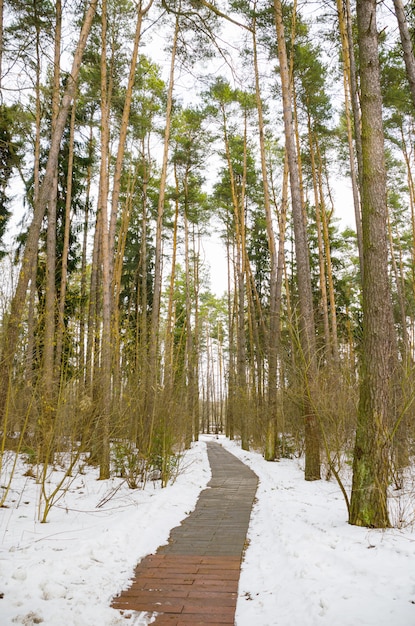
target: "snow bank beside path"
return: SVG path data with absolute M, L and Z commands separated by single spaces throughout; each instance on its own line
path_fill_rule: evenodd
M 183 469 L 175 484 L 163 490 L 149 483 L 145 490 L 129 490 L 120 478 L 98 482 L 96 470 L 87 467 L 85 475 L 78 475 L 64 496 L 52 510 L 47 524 L 36 522 L 39 488 L 34 479 L 22 476 L 26 468 L 22 465 L 6 508 L 0 509 L 0 595 L 0 626 L 43 624 L 49 626 L 125 626 L 127 622 L 110 606 L 111 598 L 128 585 L 138 561 L 167 541 L 170 532 L 194 507 L 201 489 L 205 488 L 211 476 L 204 441 L 216 440 L 252 468 L 260 480 L 248 535 L 249 543 L 242 567 L 236 617 L 236 626 L 415 626 L 415 533 L 412 529 L 379 531 L 348 526 L 345 503 L 336 483 L 323 481 L 306 483 L 298 459 L 267 464 L 259 453 L 242 451 L 235 443 L 222 438 L 204 436 L 185 455 Z M 137 626 L 148 623 L 143 616 L 135 615 L 128 623 Z
M 372 626 L 415 626 L 415 534 L 413 530 L 369 530 L 348 525 L 346 508 L 341 492 L 335 482 L 305 482 L 303 472 L 297 461 L 284 459 L 276 463 L 266 462 L 259 453 L 243 451 L 234 443 L 222 438 L 222 445 L 251 467 L 260 480 L 248 534 L 249 542 L 242 568 L 236 618 L 237 626 Z
M 199 442 L 187 451 L 182 462 L 182 471 L 174 484 L 162 490 L 150 482 L 144 490 L 130 490 L 121 479 L 98 481 L 98 470 L 86 467 L 86 474 L 77 476 L 64 496 L 51 511 L 46 525 L 37 521 L 37 507 L 39 499 L 39 487 L 32 478 L 22 477 L 13 484 L 14 495 L 10 496 L 9 508 L 0 509 L 0 595 L 0 622 L 2 626 L 42 624 L 49 626 L 125 626 L 125 619 L 121 619 L 118 611 L 110 608 L 111 598 L 128 585 L 138 561 L 167 541 L 171 528 L 176 526 L 194 507 L 201 489 L 205 487 L 211 475 L 204 442 Z M 104 498 L 108 500 L 102 507 L 96 507 Z

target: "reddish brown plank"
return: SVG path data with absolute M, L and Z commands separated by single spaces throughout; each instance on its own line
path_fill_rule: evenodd
M 217 444 L 208 444 L 208 451 L 212 472 L 211 488 L 202 492 L 195 510 L 180 526 L 172 530 L 168 544 L 142 560 L 137 566 L 131 586 L 113 600 L 112 606 L 124 613 L 126 618 L 134 612 L 157 614 L 154 624 L 160 626 L 164 624 L 182 626 L 232 626 L 234 622 L 241 562 L 252 505 L 257 485 L 257 478 L 245 465 Z

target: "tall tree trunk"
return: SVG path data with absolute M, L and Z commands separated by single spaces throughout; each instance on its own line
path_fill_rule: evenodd
M 42 412 L 42 420 L 44 428 L 44 437 L 46 436 L 50 446 L 54 428 L 54 418 L 56 410 L 54 394 L 54 356 L 56 321 L 56 248 L 58 173 L 58 161 L 53 172 L 53 180 L 49 196 L 47 214 L 47 240 L 44 321 L 45 319 L 43 362 L 42 367 L 42 399 L 43 403 Z M 54 133 L 59 111 L 60 72 L 62 13 L 61 0 L 56 0 L 55 7 L 55 29 L 54 66 L 52 92 L 52 112 L 51 137 Z
M 177 245 L 179 214 L 179 186 L 176 163 L 174 163 L 175 193 L 176 193 L 174 218 L 173 225 L 173 236 L 171 258 L 171 269 L 170 276 L 169 293 L 167 309 L 164 360 L 164 377 L 165 381 L 166 395 L 171 398 L 173 394 L 174 382 L 174 335 L 173 335 L 175 319 L 175 304 L 174 291 L 176 278 L 177 256 L 178 243 Z
M 399 267 L 396 259 L 391 220 L 388 212 L 387 220 L 388 238 L 390 253 L 390 260 L 395 281 L 396 289 L 396 294 L 399 311 L 399 318 L 401 325 L 401 357 L 404 363 L 409 363 L 408 359 L 410 348 L 406 318 L 405 293 L 405 285 L 402 267 L 402 258 L 400 242 L 398 243 L 400 255 L 400 260 Z
M 107 479 L 110 475 L 110 466 L 109 433 L 112 404 L 111 383 L 112 348 L 111 335 L 111 292 L 108 221 L 109 167 L 108 169 L 109 151 L 109 104 L 106 49 L 107 41 L 107 0 L 102 0 L 102 37 L 101 60 L 101 155 L 98 206 L 98 211 L 101 215 L 100 226 L 100 236 L 102 255 L 102 331 L 100 375 L 97 388 L 98 392 L 97 402 L 99 407 L 98 430 L 100 457 L 100 479 Z
M 231 307 L 229 297 L 229 305 L 235 314 L 230 318 L 230 330 L 236 334 L 236 340 L 232 337 L 232 346 L 230 362 L 229 389 L 229 408 L 232 415 L 231 422 L 235 425 L 240 425 L 241 443 L 243 449 L 249 450 L 249 438 L 247 426 L 246 353 L 245 322 L 245 280 L 248 270 L 246 248 L 245 215 L 246 160 L 247 156 L 246 135 L 244 139 L 243 172 L 239 196 L 236 183 L 229 140 L 225 104 L 220 104 L 222 116 L 224 144 L 229 177 L 235 230 L 233 234 L 236 252 L 234 256 L 234 283 L 235 287 L 234 302 L 234 307 Z M 246 116 L 245 118 L 245 134 L 246 132 Z
M 304 362 L 304 382 L 308 390 L 303 396 L 303 410 L 305 426 L 305 445 L 306 449 L 305 480 L 320 480 L 320 454 L 319 427 L 310 396 L 313 392 L 314 380 L 316 372 L 315 331 L 308 243 L 303 213 L 293 121 L 293 111 L 290 80 L 287 58 L 284 28 L 282 16 L 282 6 L 280 0 L 274 0 L 275 19 L 282 91 L 284 118 L 285 144 L 289 169 L 296 255 L 300 314 L 300 339 Z
M 234 312 L 235 308 L 232 302 L 231 275 L 231 236 L 228 228 L 227 237 L 227 275 L 228 279 L 227 296 L 228 324 L 229 350 L 229 363 L 228 388 L 226 412 L 226 435 L 233 441 L 235 434 L 235 390 L 236 388 L 235 373 L 235 317 Z
M 113 400 L 116 402 L 121 399 L 121 389 L 122 385 L 121 374 L 121 342 L 120 338 L 121 334 L 120 321 L 120 299 L 123 264 L 127 238 L 134 201 L 134 193 L 136 189 L 137 174 L 138 164 L 129 171 L 124 207 L 122 207 L 118 235 L 117 247 L 114 260 L 110 254 L 110 260 L 113 267 L 111 275 L 112 310 L 111 333 L 113 344 Z
M 246 371 L 246 356 L 245 333 L 245 312 L 244 308 L 245 296 L 245 286 L 244 255 L 241 246 L 241 241 L 237 245 L 236 270 L 236 292 L 237 296 L 236 313 L 237 318 L 236 331 L 236 396 L 235 401 L 237 409 L 238 420 L 238 424 L 240 428 L 241 442 L 242 449 L 249 450 L 249 440 L 247 430 L 247 394 Z
M 150 326 L 149 349 L 149 378 L 146 389 L 146 413 L 149 424 L 149 437 L 151 442 L 154 422 L 154 415 L 158 374 L 158 365 L 157 361 L 159 342 L 159 330 L 162 277 L 162 239 L 164 208 L 167 177 L 168 159 L 174 84 L 174 76 L 179 30 L 179 16 L 176 17 L 171 57 L 166 112 L 162 166 L 157 214 L 154 269 L 154 278 L 153 299 Z
M 18 339 L 19 328 L 24 306 L 29 279 L 32 274 L 30 270 L 36 261 L 40 231 L 53 182 L 53 174 L 56 169 L 61 140 L 67 118 L 76 90 L 78 76 L 83 54 L 89 33 L 96 10 L 97 0 L 92 0 L 86 12 L 74 56 L 71 70 L 61 102 L 54 132 L 51 141 L 45 173 L 34 210 L 33 218 L 29 230 L 15 293 L 12 300 L 10 314 L 5 331 L 5 338 L 0 365 L 0 421 L 4 419 L 5 411 L 12 371 L 12 364 Z
M 350 0 L 343 0 L 346 24 L 348 48 L 348 58 L 349 78 L 350 92 L 353 115 L 354 136 L 356 155 L 358 170 L 359 188 L 361 189 L 362 185 L 363 171 L 363 154 L 361 124 L 361 115 L 359 97 L 359 92 L 357 82 L 357 73 L 354 49 L 353 21 L 350 6 Z M 359 216 L 356 214 L 357 235 L 361 234 L 362 238 L 361 245 L 363 250 L 363 229 L 358 226 L 362 219 L 361 210 Z M 362 282 L 363 280 L 364 268 L 361 267 Z
M 71 114 L 68 161 L 65 210 L 64 237 L 62 252 L 61 275 L 58 309 L 58 317 L 56 333 L 56 341 L 55 370 L 58 376 L 61 372 L 62 364 L 62 357 L 65 329 L 65 304 L 67 287 L 69 246 L 71 219 L 72 189 L 73 163 L 74 159 L 75 111 L 76 113 L 76 104 L 74 101 Z
M 258 120 L 261 167 L 268 246 L 270 257 L 270 285 L 269 308 L 269 317 L 267 341 L 268 367 L 265 447 L 264 454 L 265 460 L 274 460 L 277 455 L 276 438 L 278 428 L 277 419 L 277 373 L 279 321 L 279 304 L 277 296 L 277 254 L 271 207 L 266 158 L 265 134 L 258 62 L 256 34 L 256 22 L 254 18 L 252 31 L 255 80 L 255 89 Z
M 286 228 L 287 218 L 288 196 L 288 166 L 287 155 L 285 154 L 283 170 L 282 191 L 279 211 L 278 208 L 277 195 L 272 175 L 272 169 L 270 169 L 270 179 L 273 202 L 278 220 L 278 246 L 277 265 L 276 288 L 276 294 L 277 310 L 281 311 L 282 291 L 285 268 L 285 250 Z M 279 324 L 277 328 L 277 341 L 280 342 L 281 329 Z M 289 292 L 287 292 L 287 301 L 290 297 Z
M 41 138 L 41 124 L 42 120 L 41 105 L 41 92 L 39 39 L 37 36 L 36 47 L 36 57 L 37 61 L 36 66 L 35 91 L 35 138 L 34 145 L 33 184 L 33 208 L 36 207 L 39 199 L 40 177 L 40 160 Z M 35 303 L 37 292 L 38 250 L 36 256 L 30 270 L 30 274 L 29 278 L 30 284 L 28 325 L 27 353 L 26 366 L 27 382 L 30 389 L 33 381 L 33 374 L 34 356 L 36 348 L 35 343 Z M 0 401 L 3 390 L 0 388 Z
M 359 193 L 359 184 L 361 180 L 361 152 L 360 109 L 358 100 L 356 80 L 356 73 L 350 11 L 349 0 L 336 0 L 342 53 L 345 100 L 345 111 L 347 128 L 350 166 L 353 197 L 355 219 L 361 276 L 361 280 L 363 280 L 363 238 L 362 231 L 360 198 Z M 354 150 L 352 124 L 350 110 L 350 106 L 352 107 L 354 127 L 354 132 L 356 151 L 356 156 Z M 358 172 L 356 176 L 355 160 L 355 156 L 358 164 Z
M 31 269 L 32 274 L 30 278 L 30 289 L 28 307 L 27 332 L 26 359 L 25 357 L 25 382 L 30 394 L 32 394 L 34 360 L 35 352 L 35 313 L 36 287 L 37 261 Z
M 138 53 L 141 36 L 142 23 L 144 15 L 148 12 L 154 1 L 150 0 L 146 7 L 142 9 L 142 0 L 139 0 L 137 7 L 137 20 L 128 80 L 120 128 L 120 132 L 116 160 L 114 170 L 109 231 L 109 244 L 110 272 L 112 277 L 113 268 L 112 265 L 114 254 L 116 226 L 118 211 L 118 204 L 120 192 L 122 168 L 124 157 L 126 140 L 132 100 L 134 82 L 136 74 Z
M 96 349 L 98 330 L 99 325 L 98 320 L 100 307 L 99 302 L 99 292 L 101 254 L 101 224 L 102 216 L 101 212 L 97 212 L 95 223 L 94 237 L 92 253 L 91 268 L 87 322 L 87 334 L 85 364 L 85 385 L 87 394 L 92 398 L 94 385 L 94 367 L 96 368 L 99 362 L 99 355 Z
M 87 311 L 87 258 L 88 236 L 89 223 L 90 203 L 92 175 L 92 158 L 94 146 L 93 139 L 93 133 L 92 120 L 90 120 L 90 133 L 88 143 L 88 159 L 89 163 L 87 171 L 85 205 L 82 242 L 81 271 L 79 321 L 80 325 L 79 350 L 79 363 L 82 374 L 81 388 L 84 392 L 87 379 L 87 362 L 85 346 Z
M 138 385 L 138 405 L 137 418 L 135 422 L 135 439 L 137 447 L 142 448 L 145 443 L 146 406 L 148 391 L 149 369 L 148 365 L 149 351 L 148 318 L 149 303 L 148 298 L 147 232 L 148 228 L 147 223 L 148 200 L 147 193 L 150 174 L 150 155 L 149 142 L 143 137 L 141 141 L 141 149 L 143 169 L 143 185 L 141 197 L 141 230 L 140 251 L 136 271 L 136 314 L 135 318 L 136 332 L 136 338 L 134 360 L 134 375 L 133 384 Z
M 404 136 L 403 128 L 401 126 L 401 140 L 402 150 L 406 166 L 409 201 L 411 216 L 411 225 L 412 241 L 415 242 L 415 185 L 412 172 L 410 153 L 408 152 L 408 148 Z M 412 294 L 415 299 L 415 247 L 413 244 L 411 251 L 412 281 Z
M 186 370 L 187 378 L 186 401 L 185 446 L 189 449 L 192 439 L 194 418 L 193 414 L 194 404 L 195 384 L 194 361 L 194 351 L 192 321 L 192 302 L 193 282 L 190 267 L 190 243 L 187 198 L 188 194 L 187 183 L 185 179 L 185 194 L 186 198 L 185 203 L 184 217 L 185 273 L 186 288 L 185 293 L 186 329 Z
M 338 335 L 336 305 L 331 252 L 329 228 L 330 218 L 333 212 L 333 202 L 330 213 L 328 212 L 325 197 L 323 185 L 323 167 L 325 167 L 321 156 L 319 143 L 316 139 L 316 149 L 318 161 L 318 183 L 321 212 L 321 217 L 326 268 L 328 294 L 330 313 L 330 319 L 331 341 L 330 347 L 331 351 L 331 357 L 335 366 L 339 365 L 340 361 Z M 331 200 L 330 188 L 329 195 Z M 328 186 L 327 175 L 326 180 Z
M 193 342 L 192 350 L 190 352 L 191 359 L 192 377 L 191 396 L 193 431 L 193 440 L 198 442 L 199 438 L 200 421 L 199 410 L 199 345 L 199 294 L 200 284 L 199 280 L 200 238 L 199 233 L 197 236 L 197 254 L 196 251 L 196 237 L 194 225 L 193 224 L 192 241 L 194 254 L 193 271 L 193 301 L 194 319 Z M 217 388 L 214 385 L 214 390 Z
M 331 338 L 329 320 L 327 292 L 326 271 L 322 226 L 322 215 L 321 197 L 319 194 L 318 177 L 316 169 L 315 156 L 316 151 L 312 128 L 311 119 L 308 112 L 308 132 L 310 156 L 314 195 L 318 249 L 321 302 L 323 320 L 324 338 L 324 352 L 326 356 L 330 354 Z
M 392 306 L 388 275 L 386 172 L 384 156 L 384 143 L 376 13 L 376 0 L 357 0 L 357 14 L 360 72 L 363 158 L 362 187 L 361 191 L 364 258 L 363 303 L 363 341 L 358 419 L 353 465 L 353 479 L 349 518 L 349 524 L 371 527 L 389 527 L 387 499 L 390 445 L 387 427 L 391 417 L 393 380 L 396 374 L 393 370 L 396 362 Z

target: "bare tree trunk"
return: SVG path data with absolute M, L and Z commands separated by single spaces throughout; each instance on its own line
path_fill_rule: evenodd
M 136 315 L 135 319 L 136 329 L 136 338 L 134 360 L 134 378 L 133 382 L 138 388 L 138 405 L 137 418 L 134 425 L 135 432 L 134 439 L 141 450 L 145 445 L 145 430 L 147 423 L 146 405 L 148 393 L 149 369 L 148 365 L 149 351 L 148 320 L 148 312 L 149 308 L 147 280 L 148 276 L 147 255 L 147 205 L 148 201 L 147 194 L 148 183 L 150 175 L 150 151 L 148 143 L 143 136 L 141 143 L 141 147 L 143 170 L 143 185 L 141 197 L 141 230 L 140 251 L 136 271 Z
M 258 115 L 259 139 L 260 146 L 261 166 L 268 245 L 270 257 L 270 275 L 269 318 L 267 342 L 268 362 L 266 437 L 264 454 L 265 460 L 273 460 L 277 456 L 276 437 L 278 428 L 277 419 L 277 370 L 279 323 L 279 304 L 277 296 L 277 254 L 271 207 L 266 158 L 263 111 L 260 87 L 256 37 L 256 22 L 254 18 L 252 31 L 256 102 Z
M 236 276 L 237 309 L 236 312 L 237 317 L 236 334 L 236 399 L 238 414 L 238 421 L 240 429 L 242 449 L 249 450 L 249 442 L 247 430 L 247 394 L 246 371 L 246 356 L 245 333 L 245 313 L 244 309 L 245 295 L 244 253 L 241 249 L 241 241 L 237 245 Z
M 85 383 L 86 391 L 92 399 L 94 376 L 93 372 L 96 368 L 99 361 L 99 355 L 96 349 L 96 338 L 98 334 L 98 323 L 99 301 L 98 286 L 100 273 L 101 251 L 101 225 L 102 215 L 99 211 L 96 216 L 93 247 L 92 254 L 88 312 L 87 327 L 86 355 L 85 360 Z
M 126 192 L 125 197 L 125 203 L 121 211 L 117 248 L 114 261 L 110 256 L 110 264 L 113 265 L 111 280 L 112 306 L 112 319 L 111 324 L 112 328 L 111 332 L 113 343 L 113 398 L 114 402 L 120 401 L 122 384 L 121 375 L 121 348 L 120 335 L 121 331 L 120 326 L 120 304 L 121 284 L 124 256 L 128 232 L 134 201 L 134 193 L 136 185 L 138 167 L 136 166 L 133 171 L 129 172 Z
M 154 415 L 158 374 L 158 365 L 157 361 L 159 342 L 159 330 L 162 277 L 162 238 L 164 209 L 167 174 L 168 158 L 173 98 L 174 76 L 179 30 L 179 18 L 177 14 L 176 19 L 171 56 L 165 125 L 162 165 L 158 203 L 155 248 L 154 276 L 153 300 L 150 327 L 149 350 L 149 378 L 146 389 L 146 413 L 149 425 L 149 439 L 151 442 L 154 423 Z
M 35 351 L 35 311 L 36 289 L 36 285 L 37 263 L 34 263 L 32 270 L 32 274 L 30 278 L 30 288 L 28 308 L 27 333 L 27 340 L 25 364 L 26 385 L 32 394 L 33 376 L 33 370 Z
M 120 128 L 120 134 L 118 142 L 118 147 L 114 171 L 112 195 L 111 200 L 111 209 L 109 231 L 109 244 L 110 272 L 112 277 L 116 227 L 118 208 L 123 160 L 124 160 L 125 146 L 131 107 L 133 90 L 136 73 L 136 69 L 143 17 L 149 10 L 153 4 L 153 0 L 149 0 L 148 5 L 142 9 L 142 0 L 139 0 L 137 7 L 137 20 L 133 48 L 130 65 L 129 75 L 124 104 Z
M 303 375 L 305 384 L 308 389 L 303 398 L 303 408 L 305 427 L 305 439 L 306 453 L 305 480 L 315 480 L 320 479 L 320 454 L 319 427 L 312 406 L 309 394 L 313 393 L 314 379 L 316 372 L 315 331 L 308 244 L 301 200 L 301 195 L 293 121 L 291 90 L 287 58 L 281 0 L 274 0 L 275 18 L 282 90 L 284 117 L 285 143 L 289 169 L 297 267 L 300 314 L 300 339 L 304 362 Z
M 85 213 L 83 226 L 82 249 L 81 265 L 80 306 L 79 315 L 80 317 L 79 362 L 82 374 L 82 387 L 84 391 L 87 378 L 87 364 L 85 339 L 86 335 L 87 299 L 87 277 L 86 273 L 87 267 L 87 253 L 88 235 L 89 221 L 90 201 L 92 170 L 92 154 L 94 146 L 93 141 L 93 128 L 91 122 L 90 129 L 90 133 L 88 145 L 88 152 L 89 164 L 87 172 L 85 208 Z
M 39 199 L 40 177 L 40 159 L 41 137 L 41 109 L 40 58 L 39 43 L 37 40 L 36 45 L 36 57 L 37 61 L 36 66 L 35 91 L 36 95 L 35 112 L 35 132 L 33 178 L 33 207 L 36 207 Z M 37 285 L 38 257 L 36 252 L 36 256 L 30 270 L 30 274 L 29 278 L 30 284 L 28 328 L 26 371 L 28 384 L 30 388 L 33 381 L 33 362 L 35 350 L 35 302 L 37 291 Z M 3 391 L 0 388 L 0 398 Z
M 196 246 L 196 239 L 194 225 L 192 237 L 194 256 L 193 270 L 194 312 L 194 329 L 193 348 L 191 352 L 192 382 L 191 394 L 193 433 L 193 440 L 198 442 L 199 438 L 200 421 L 199 408 L 199 322 L 199 291 L 200 287 L 199 280 L 200 236 L 198 234 L 198 252 L 195 254 Z M 216 389 L 216 385 L 214 385 L 214 392 Z
M 75 118 L 76 104 L 74 103 L 72 109 L 70 127 L 67 180 L 66 193 L 65 214 L 64 237 L 62 253 L 61 278 L 58 311 L 58 317 L 56 333 L 56 343 L 55 370 L 58 375 L 61 371 L 62 363 L 62 355 L 65 330 L 65 324 L 64 320 L 67 283 L 69 246 L 71 219 L 72 185 L 74 150 Z
M 235 333 L 234 329 L 235 325 L 234 307 L 232 303 L 231 274 L 231 266 L 230 245 L 229 233 L 227 233 L 227 273 L 228 279 L 227 298 L 228 320 L 229 354 L 229 363 L 228 388 L 226 412 L 226 435 L 233 441 L 235 434 L 235 390 L 236 386 L 235 375 Z
M 278 204 L 274 188 L 273 191 L 273 201 L 277 212 L 279 233 L 278 238 L 277 274 L 276 279 L 276 294 L 277 310 L 281 311 L 282 290 L 284 274 L 285 256 L 286 225 L 287 219 L 288 195 L 288 164 L 286 155 L 285 154 L 284 162 L 282 188 L 282 192 L 279 213 L 277 209 Z M 278 343 L 280 340 L 280 324 L 277 325 L 277 334 Z M 289 294 L 287 294 L 287 298 L 289 298 Z
M 245 306 L 246 284 L 248 281 L 248 262 L 246 248 L 246 231 L 245 208 L 247 169 L 247 121 L 245 112 L 244 127 L 243 162 L 243 171 L 240 198 L 235 208 L 237 209 L 236 221 L 239 225 L 239 237 L 238 250 L 240 257 L 237 270 L 238 272 L 238 284 L 237 291 L 238 297 L 237 320 L 237 367 L 238 389 L 238 402 L 240 409 L 241 447 L 245 450 L 249 450 L 250 442 L 250 436 L 248 420 L 248 387 L 246 378 L 246 347 L 245 324 Z
M 362 158 L 361 134 L 360 125 L 360 109 L 358 100 L 356 80 L 356 72 L 354 54 L 349 0 L 336 0 L 344 70 L 345 111 L 347 127 L 349 151 L 349 158 L 350 166 L 356 229 L 361 275 L 361 280 L 363 280 L 363 246 L 362 223 L 359 189 L 361 180 Z M 356 155 L 353 146 L 353 138 L 352 125 L 350 113 L 350 102 L 352 107 L 354 127 L 354 132 L 356 151 Z M 358 168 L 358 173 L 356 177 L 355 159 L 355 155 L 357 160 Z M 358 185 L 357 178 L 360 180 Z
M 393 273 L 395 280 L 396 290 L 399 312 L 399 316 L 401 324 L 401 355 L 404 363 L 408 363 L 408 357 L 410 349 L 406 320 L 405 294 L 404 296 L 405 288 L 404 278 L 402 274 L 402 268 L 401 263 L 399 268 L 396 260 L 391 221 L 390 220 L 389 211 L 388 213 L 387 221 L 388 233 L 388 238 L 390 253 L 390 257 Z
M 174 346 L 173 335 L 175 319 L 174 287 L 175 285 L 177 261 L 177 243 L 179 212 L 179 187 L 176 163 L 174 163 L 175 192 L 176 192 L 173 228 L 173 235 L 171 259 L 171 270 L 170 277 L 169 294 L 167 311 L 165 343 L 164 358 L 164 374 L 166 393 L 171 398 L 174 385 Z
M 350 6 L 350 0 L 344 0 L 345 4 L 347 34 L 348 44 L 350 73 L 349 75 L 351 100 L 353 115 L 354 141 L 358 170 L 359 190 L 361 191 L 362 187 L 363 173 L 363 153 L 361 123 L 361 118 L 359 88 L 357 84 L 357 73 L 354 49 L 354 44 L 353 23 Z M 361 256 L 360 261 L 363 261 L 363 237 L 361 197 L 360 195 L 360 209 L 358 212 L 355 204 L 356 229 L 358 240 L 358 246 L 360 246 Z M 364 265 L 360 265 L 361 281 L 363 284 L 364 272 Z
M 328 294 L 330 311 L 331 349 L 331 357 L 335 365 L 338 366 L 340 361 L 339 350 L 338 333 L 335 294 L 333 276 L 333 272 L 330 243 L 329 226 L 330 218 L 333 212 L 333 205 L 330 213 L 328 213 L 323 186 L 323 165 L 318 141 L 316 141 L 316 150 L 319 163 L 318 170 L 318 182 L 321 211 L 321 217 L 326 268 Z
M 412 240 L 415 241 L 415 185 L 412 172 L 410 155 L 408 152 L 408 148 L 404 136 L 403 130 L 401 127 L 401 140 L 402 150 L 406 166 L 408 189 L 409 200 L 411 215 L 411 224 Z M 412 246 L 411 254 L 412 270 L 412 290 L 413 296 L 415 299 L 415 246 Z
M 56 219 L 57 197 L 57 171 L 53 172 L 54 180 L 49 199 L 47 215 L 48 219 L 47 230 L 46 265 L 45 295 L 44 330 L 44 338 L 42 372 L 42 411 L 43 435 L 49 438 L 52 434 L 55 410 L 56 410 L 53 394 L 54 378 L 54 356 L 55 334 L 56 294 Z
M 327 294 L 326 271 L 321 216 L 322 212 L 321 199 L 319 192 L 315 159 L 315 152 L 316 152 L 313 134 L 311 128 L 311 120 L 308 114 L 308 129 L 309 147 L 313 182 L 317 237 L 318 246 L 319 268 L 320 285 L 322 314 L 323 318 L 324 340 L 325 343 L 324 350 L 326 356 L 330 354 L 331 341 L 329 319 Z
M 12 363 L 18 339 L 19 327 L 24 306 L 29 279 L 31 275 L 31 270 L 36 260 L 40 230 L 53 182 L 53 174 L 56 169 L 62 135 L 72 101 L 75 95 L 78 76 L 83 54 L 97 5 L 97 0 L 91 0 L 85 16 L 78 42 L 74 55 L 72 67 L 61 102 L 54 132 L 51 140 L 48 159 L 45 173 L 34 210 L 33 220 L 30 226 L 18 281 L 11 305 L 11 309 L 5 333 L 5 338 L 0 365 L 0 420 L 4 419 L 5 410 L 12 371 Z
M 109 171 L 108 167 L 109 153 L 109 110 L 106 49 L 107 41 L 107 0 L 102 0 L 102 37 L 101 60 L 101 155 L 98 207 L 97 211 L 101 214 L 100 227 L 102 258 L 102 330 L 100 376 L 98 391 L 99 395 L 97 399 L 100 408 L 98 419 L 98 442 L 100 453 L 100 479 L 107 479 L 110 475 L 110 467 L 109 432 L 112 403 L 111 384 L 112 347 L 111 336 L 111 292 L 108 221 L 108 215 Z
M 392 306 L 388 275 L 386 172 L 384 156 L 384 143 L 376 13 L 376 0 L 357 0 L 357 14 L 360 69 L 363 154 L 363 185 L 361 190 L 364 256 L 363 307 L 363 341 L 358 420 L 353 465 L 353 480 L 349 516 L 349 524 L 371 527 L 389 527 L 387 502 L 390 444 L 388 429 L 393 402 L 393 383 L 396 373 L 393 369 L 396 365 L 395 345 Z
M 187 213 L 187 207 L 185 205 L 184 218 L 185 258 L 185 270 L 186 292 L 185 300 L 186 320 L 186 357 L 187 379 L 186 402 L 185 444 L 186 448 L 190 447 L 192 439 L 194 418 L 193 414 L 195 386 L 194 365 L 194 352 L 192 322 L 192 279 L 190 269 L 189 223 Z M 187 196 L 188 192 L 187 187 L 187 181 L 185 181 L 185 195 Z M 187 198 L 185 204 L 187 205 Z
M 54 395 L 54 359 L 56 315 L 56 239 L 57 217 L 58 167 L 57 161 L 53 174 L 53 182 L 50 190 L 47 214 L 47 243 L 46 266 L 45 297 L 45 310 L 44 317 L 45 321 L 43 363 L 42 368 L 42 399 L 43 405 L 42 409 L 43 437 L 47 437 L 50 446 L 54 427 L 54 418 L 56 409 Z M 51 135 L 53 136 L 59 111 L 60 67 L 62 16 L 61 0 L 56 0 L 55 7 L 56 16 L 55 29 L 54 66 L 52 92 L 52 114 Z

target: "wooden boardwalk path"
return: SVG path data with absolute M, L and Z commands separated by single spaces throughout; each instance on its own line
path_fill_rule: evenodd
M 154 625 L 187 626 L 209 625 L 214 626 L 233 625 L 238 591 L 240 568 L 252 506 L 259 479 L 249 468 L 217 443 L 209 442 L 207 448 L 212 476 L 207 488 L 201 492 L 195 510 L 177 527 L 172 530 L 168 544 L 159 548 L 157 553 L 144 558 L 137 567 L 132 585 L 113 601 L 112 606 L 123 612 L 126 617 L 135 612 L 157 613 Z

